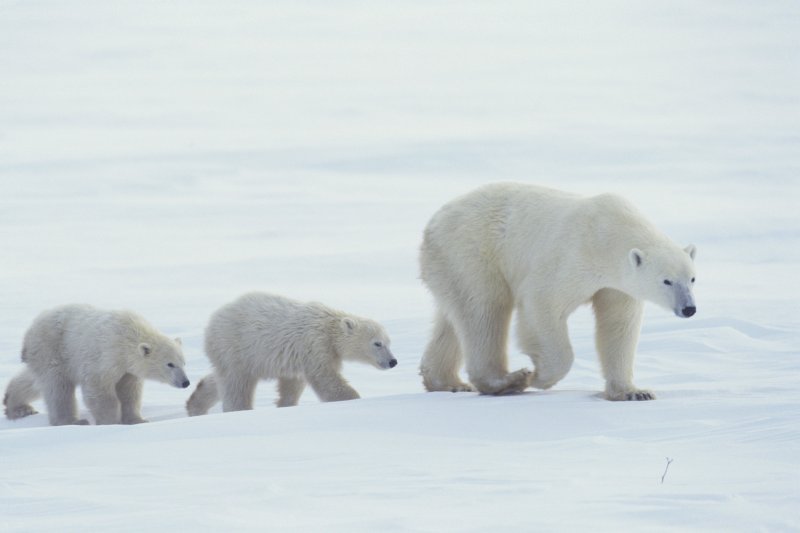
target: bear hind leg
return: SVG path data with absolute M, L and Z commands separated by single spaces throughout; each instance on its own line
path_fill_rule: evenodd
M 459 341 L 453 326 L 443 314 L 438 311 L 433 333 L 424 353 L 420 367 L 420 371 L 425 389 L 430 392 L 438 391 L 464 392 L 473 390 L 471 386 L 463 382 L 459 376 L 459 371 L 463 363 L 463 357 Z
M 210 408 L 214 406 L 220 399 L 215 375 L 212 373 L 203 378 L 197 385 L 195 390 L 187 401 L 186 406 L 188 416 L 195 416 L 207 414 Z
M 297 405 L 306 385 L 305 380 L 299 377 L 293 378 L 280 378 L 278 381 L 278 387 L 279 397 L 275 404 L 279 407 L 288 407 Z
M 221 390 L 221 394 L 223 405 L 223 412 L 249 410 L 253 409 L 255 397 L 255 392 L 259 379 L 251 374 L 239 373 L 238 375 L 232 376 L 229 374 L 225 376 L 217 376 L 217 383 Z
M 508 373 L 506 350 L 512 309 L 511 305 L 504 303 L 488 303 L 483 305 L 476 304 L 476 311 L 468 312 L 462 309 L 455 314 L 454 321 L 464 352 L 467 370 L 471 383 L 483 394 L 501 395 L 519 393 L 530 385 L 531 372 L 527 368 Z
M 38 413 L 30 403 L 42 396 L 37 386 L 34 374 L 26 367 L 10 381 L 7 387 L 3 402 L 5 406 L 5 414 L 8 419 L 14 420 Z
M 48 411 L 48 417 L 51 425 L 69 425 L 74 424 L 85 425 L 89 422 L 84 419 L 78 419 L 78 414 L 77 401 L 75 395 L 75 384 L 63 376 L 57 375 L 40 376 L 39 383 Z

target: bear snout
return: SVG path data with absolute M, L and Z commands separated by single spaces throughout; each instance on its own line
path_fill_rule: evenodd
M 693 316 L 696 312 L 696 307 L 694 306 L 688 306 L 683 308 L 681 312 L 683 317 L 687 318 Z
M 186 388 L 190 386 L 190 381 L 187 379 L 183 381 L 181 385 L 181 388 Z
M 390 368 L 394 368 L 397 364 L 399 362 L 395 359 L 391 359 L 389 362 L 389 366 Z

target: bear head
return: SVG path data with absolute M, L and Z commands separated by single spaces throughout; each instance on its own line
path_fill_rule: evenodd
M 191 384 L 184 371 L 185 361 L 182 351 L 181 338 L 170 339 L 165 337 L 155 341 L 142 343 L 138 345 L 139 356 L 144 359 L 146 368 L 147 378 L 166 383 L 179 388 L 186 388 Z
M 632 295 L 652 302 L 672 311 L 679 317 L 687 318 L 695 315 L 696 307 L 693 292 L 695 277 L 694 259 L 696 254 L 696 247 L 692 244 L 683 249 L 670 243 L 655 245 L 642 249 L 634 248 L 629 251 L 629 259 L 631 275 L 626 283 Z
M 382 326 L 374 321 L 352 317 L 345 317 L 340 320 L 339 326 L 341 331 L 336 344 L 339 352 L 343 359 L 354 360 L 370 364 L 380 369 L 392 368 L 398 364 L 390 349 L 390 339 Z

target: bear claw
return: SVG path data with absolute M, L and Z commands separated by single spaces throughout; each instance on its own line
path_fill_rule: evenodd
M 626 400 L 631 401 L 641 401 L 654 400 L 655 396 L 652 392 L 643 390 L 636 391 L 630 392 L 626 394 Z

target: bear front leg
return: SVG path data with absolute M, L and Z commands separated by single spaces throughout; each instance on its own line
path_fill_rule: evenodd
M 296 377 L 294 378 L 279 378 L 278 385 L 279 398 L 276 402 L 277 407 L 283 407 L 296 406 L 306 386 L 305 379 Z
M 540 389 L 549 389 L 566 376 L 574 361 L 574 353 L 569 338 L 567 321 L 547 306 L 532 307 L 520 305 L 518 309 L 518 339 L 522 351 L 532 359 L 535 368 L 531 381 L 531 386 Z
M 420 366 L 420 373 L 423 378 L 423 385 L 428 392 L 438 391 L 467 392 L 473 390 L 471 386 L 462 382 L 458 374 L 463 362 L 463 357 L 457 336 L 452 325 L 441 312 L 437 312 L 433 334 L 424 352 Z
M 643 308 L 643 303 L 615 289 L 604 289 L 597 292 L 592 299 L 596 320 L 596 345 L 603 373 L 606 380 L 605 396 L 609 400 L 655 400 L 655 395 L 649 390 L 638 389 L 633 383 L 633 365 L 640 332 Z
M 83 396 L 85 404 L 89 409 L 95 419 L 95 423 L 99 425 L 112 424 L 119 424 L 121 421 L 121 407 L 116 392 L 115 384 L 108 385 L 91 381 L 82 385 Z
M 315 366 L 312 371 L 306 373 L 306 379 L 311 387 L 322 402 L 330 402 L 351 400 L 361 398 L 356 390 L 352 388 L 340 373 L 336 369 L 326 365 Z
M 5 406 L 5 414 L 8 419 L 14 420 L 38 413 L 30 404 L 41 396 L 35 380 L 35 375 L 26 367 L 10 381 L 7 387 L 3 402 Z
M 121 411 L 121 424 L 135 424 L 147 422 L 141 415 L 141 406 L 143 381 L 132 374 L 126 373 L 116 385 L 116 394 L 120 403 Z

